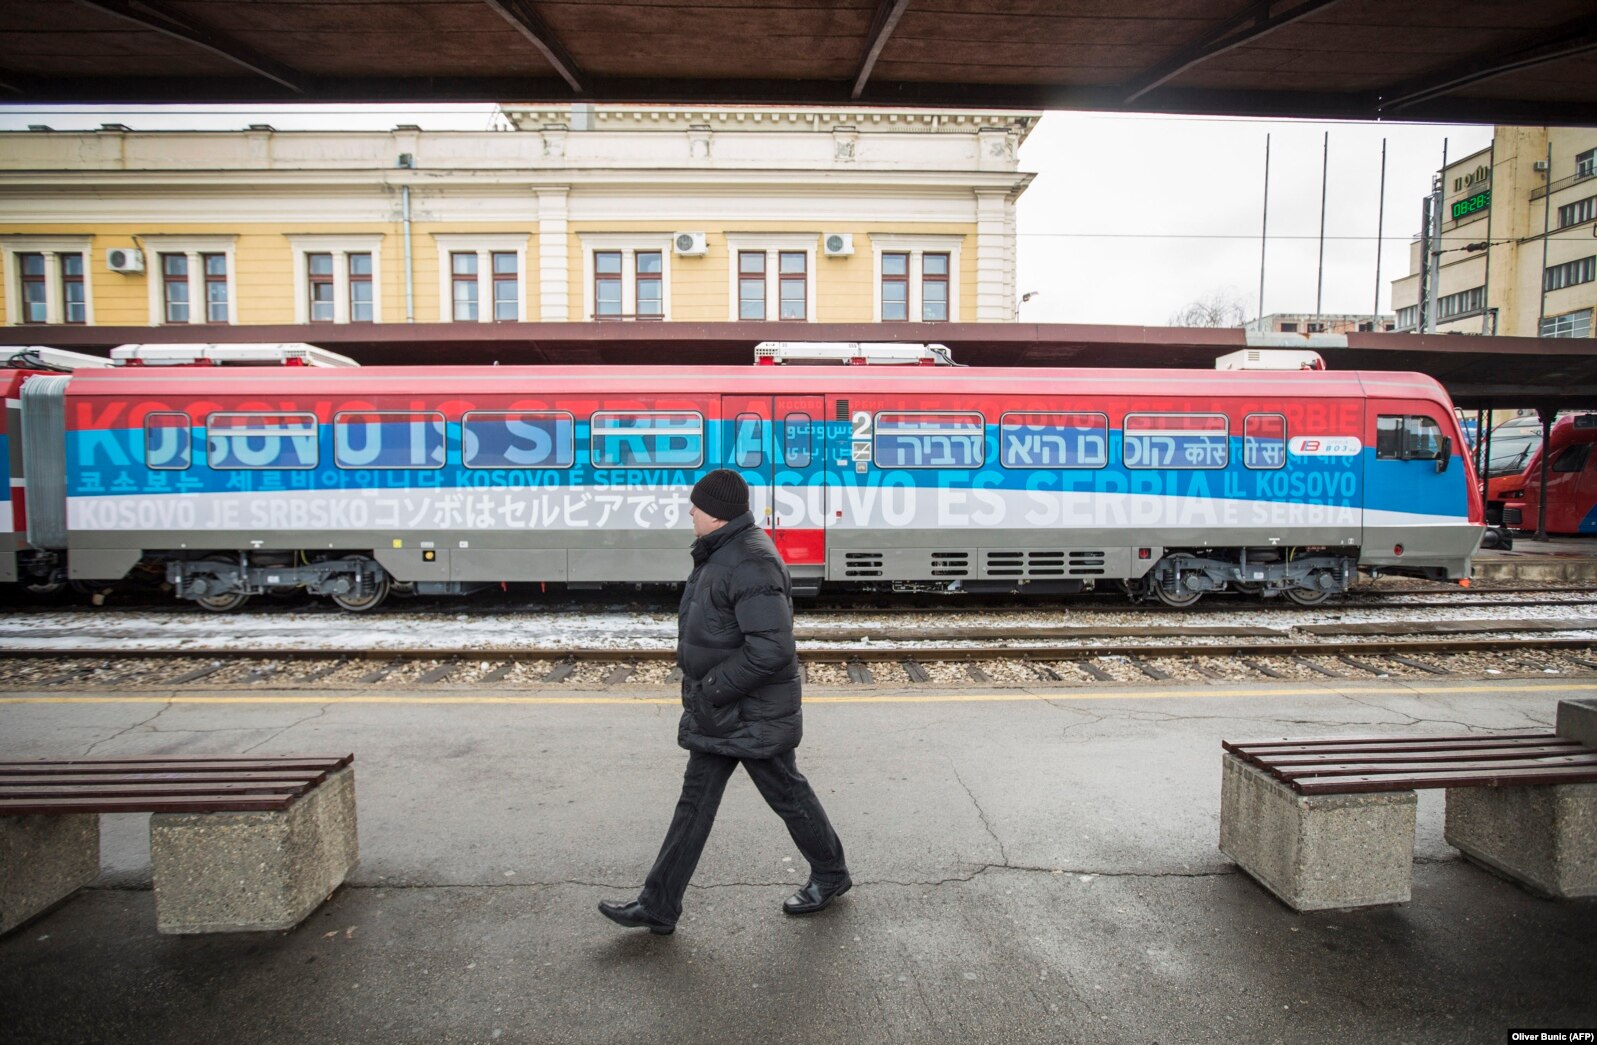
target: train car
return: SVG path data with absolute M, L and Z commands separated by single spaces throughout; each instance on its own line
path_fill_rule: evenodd
M 0 533 L 0 583 L 20 583 L 35 592 L 49 592 L 62 587 L 64 572 L 59 554 L 35 549 L 27 540 L 27 488 L 22 431 L 22 389 L 28 381 L 41 376 L 72 371 L 84 367 L 109 367 L 109 360 L 40 346 L 0 348 L 0 390 L 3 394 L 4 410 L 0 417 L 0 455 L 8 464 L 8 481 L 4 489 L 4 504 L 0 506 L 4 529 Z M 60 472 L 59 454 L 55 454 L 54 469 Z
M 1546 528 L 1552 534 L 1597 534 L 1597 437 L 1597 414 L 1569 414 L 1556 420 L 1551 428 L 1548 457 Z M 1521 473 L 1492 481 L 1492 495 L 1501 501 L 1503 525 L 1520 530 L 1537 531 L 1542 499 L 1542 450 L 1539 446 L 1531 455 Z
M 36 388 L 29 433 L 66 450 L 65 490 L 29 515 L 36 545 L 68 551 L 74 578 L 119 579 L 141 561 L 161 563 L 178 594 L 214 611 L 234 609 L 255 593 L 301 587 L 354 611 L 375 607 L 393 590 L 445 594 L 503 582 L 617 583 L 680 582 L 687 571 L 689 489 L 713 467 L 736 468 L 752 486 L 754 512 L 788 562 L 799 592 L 829 585 L 959 591 L 1067 592 L 1111 584 L 1179 607 L 1226 588 L 1314 603 L 1346 588 L 1358 570 L 1463 578 L 1482 534 L 1481 503 L 1451 404 L 1437 382 L 1421 375 L 1391 373 L 1008 369 L 943 366 L 744 367 L 387 367 L 319 370 L 137 369 L 84 373 Z

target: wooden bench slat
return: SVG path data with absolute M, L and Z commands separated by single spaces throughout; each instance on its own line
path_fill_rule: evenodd
M 1285 781 L 1299 780 L 1328 776 L 1419 774 L 1459 772 L 1494 773 L 1503 771 L 1538 768 L 1553 769 L 1572 766 L 1597 766 L 1597 752 L 1587 754 L 1515 760 L 1475 761 L 1465 759 L 1443 762 L 1379 764 L 1359 761 L 1285 770 L 1275 770 L 1272 774 Z
M 107 762 L 135 764 L 162 763 L 176 764 L 226 762 L 318 761 L 335 762 L 341 765 L 353 760 L 353 753 L 337 754 L 288 754 L 256 753 L 244 755 L 178 755 L 156 756 L 119 756 L 96 759 L 81 758 L 16 760 L 0 761 L 0 766 L 57 765 L 91 764 Z
M 1355 755 L 1321 753 L 1291 755 L 1255 754 L 1248 760 L 1262 767 L 1272 769 L 1295 768 L 1346 762 L 1355 760 L 1366 763 L 1446 761 L 1462 758 L 1475 760 L 1514 759 L 1533 757 L 1567 755 L 1580 746 L 1572 741 L 1564 744 L 1515 747 L 1467 748 L 1452 748 L 1444 750 L 1415 752 L 1360 752 Z
M 30 815 L 76 813 L 240 812 L 261 811 L 279 811 L 286 808 L 298 796 L 213 794 L 200 796 L 179 796 L 167 798 L 110 798 L 0 799 L 0 815 Z
M 1546 745 L 1579 746 L 1577 742 L 1562 739 L 1552 734 L 1543 734 L 1536 737 L 1494 741 L 1485 737 L 1474 743 L 1455 741 L 1438 741 L 1421 738 L 1412 741 L 1379 745 L 1314 743 L 1260 750 L 1233 746 L 1226 749 L 1241 757 L 1248 758 L 1269 755 L 1298 754 L 1370 754 L 1388 752 L 1470 750 L 1489 747 L 1529 747 Z
M 1561 784 L 1597 782 L 1597 766 L 1558 768 L 1427 774 L 1379 774 L 1339 777 L 1314 777 L 1289 781 L 1289 786 L 1305 795 L 1321 794 L 1356 793 L 1433 788 Z
M 0 788 L 36 784 L 70 785 L 75 784 L 196 783 L 301 782 L 321 781 L 328 775 L 324 772 L 313 770 L 289 770 L 285 771 L 247 771 L 243 772 L 211 771 L 188 773 L 59 774 L 0 777 Z
M 1308 747 L 1327 744 L 1350 745 L 1386 745 L 1416 742 L 1488 741 L 1501 741 L 1556 738 L 1557 734 L 1544 730 L 1537 732 L 1514 732 L 1487 734 L 1427 735 L 1402 736 L 1348 737 L 1325 737 L 1275 738 L 1264 740 L 1234 741 L 1222 741 L 1223 749 L 1234 752 L 1244 749 L 1254 750 L 1258 749 L 1301 746 Z
M 0 765 L 0 778 L 19 775 L 130 773 L 188 773 L 195 772 L 296 770 L 330 772 L 348 764 L 337 760 L 318 759 L 310 760 L 254 761 L 154 762 L 143 763 L 120 761 L 45 763 L 15 763 Z
M 42 785 L 18 787 L 0 784 L 0 801 L 46 798 L 137 797 L 145 795 L 164 797 L 179 795 L 264 794 L 295 796 L 303 794 L 313 785 L 308 782 L 285 783 L 200 783 L 120 784 Z

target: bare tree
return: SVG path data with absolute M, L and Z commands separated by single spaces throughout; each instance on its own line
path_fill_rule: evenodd
M 1212 291 L 1185 306 L 1170 316 L 1168 325 L 1180 327 L 1242 327 L 1246 319 L 1245 307 L 1238 294 L 1233 288 Z

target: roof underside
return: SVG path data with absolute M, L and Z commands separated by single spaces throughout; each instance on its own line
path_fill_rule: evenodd
M 51 0 L 8 0 L 0 6 L 0 100 L 12 102 L 607 102 L 804 104 L 1056 108 L 1324 118 L 1375 118 L 1535 124 L 1597 124 L 1597 14 L 1588 0 L 1403 0 L 855 0 L 622 0 Z
M 879 324 L 745 323 L 535 323 L 217 327 L 0 327 L 0 345 L 44 344 L 104 355 L 116 344 L 148 342 L 309 342 L 351 357 L 364 365 L 604 365 L 624 367 L 664 363 L 686 367 L 752 364 L 754 345 L 762 341 L 884 341 L 893 331 Z M 1346 334 L 1347 347 L 1320 348 L 1330 370 L 1422 372 L 1438 379 L 1458 406 L 1597 408 L 1597 357 L 1589 340 L 1371 333 Z M 1247 347 L 1244 331 L 1233 329 L 966 323 L 921 327 L 899 341 L 934 340 L 950 347 L 955 362 L 980 367 L 1107 367 L 1157 369 L 1213 369 L 1215 358 Z

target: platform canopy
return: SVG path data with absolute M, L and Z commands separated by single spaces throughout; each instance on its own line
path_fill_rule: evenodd
M 614 323 L 372 324 L 278 326 L 50 327 L 48 333 L 52 346 L 105 355 L 116 345 L 154 340 L 165 342 L 308 342 L 367 365 L 751 365 L 760 342 L 881 342 L 890 331 L 881 324 L 771 323 Z M 1417 371 L 1437 377 L 1460 407 L 1548 407 L 1560 409 L 1597 409 L 1597 356 L 1589 339 L 1354 333 L 1305 337 L 1302 346 L 1318 352 L 1331 370 Z M 901 341 L 946 344 L 955 363 L 974 366 L 1183 368 L 1212 369 L 1219 357 L 1265 343 L 1239 329 L 1180 328 L 1057 324 L 909 324 Z M 35 344 L 45 332 L 39 328 L 0 327 L 0 344 Z M 1269 347 L 1286 347 L 1281 335 L 1271 335 Z
M 1597 124 L 1597 12 L 1588 0 L 954 0 L 619 0 L 316 0 L 8 0 L 0 5 L 0 101 L 89 103 L 479 102 L 777 103 L 1088 109 L 1313 118 L 1374 118 L 1520 124 Z

